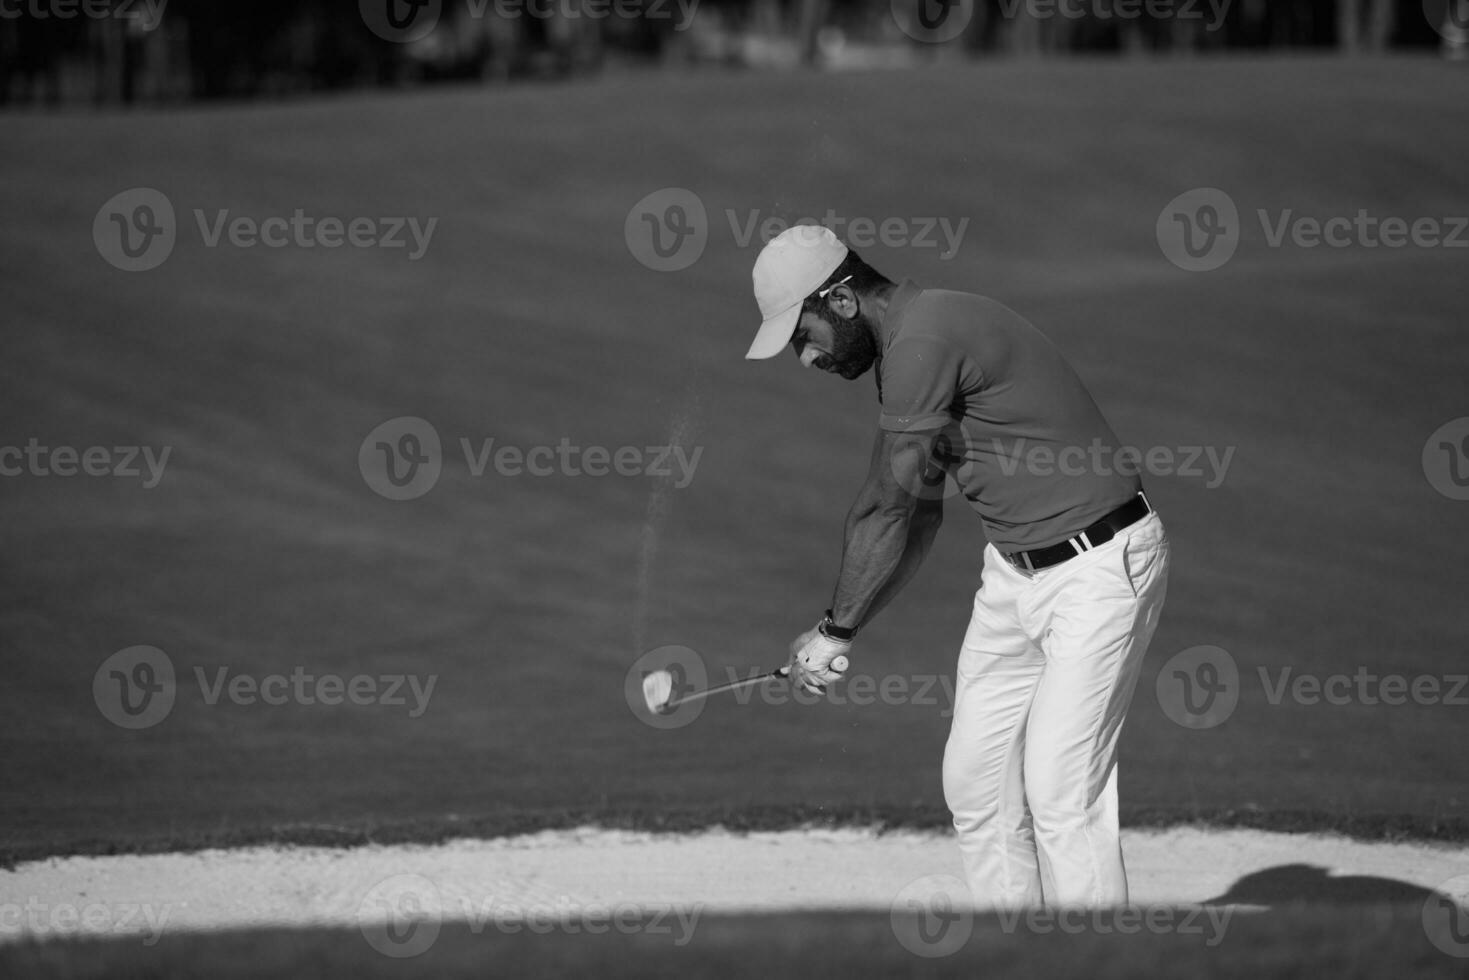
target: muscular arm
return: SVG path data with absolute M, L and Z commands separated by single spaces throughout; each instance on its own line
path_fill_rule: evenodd
M 942 482 L 933 488 L 924 483 L 925 476 L 932 478 L 930 463 L 937 433 L 895 433 L 880 430 L 866 481 L 847 517 L 843 559 L 832 607 L 835 621 L 841 626 L 865 626 L 911 580 L 929 551 L 942 519 Z

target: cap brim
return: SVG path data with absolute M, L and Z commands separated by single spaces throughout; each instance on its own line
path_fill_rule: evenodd
M 761 325 L 754 341 L 746 354 L 746 359 L 769 359 L 780 353 L 790 342 L 799 320 L 802 307 L 799 303 L 764 321 Z

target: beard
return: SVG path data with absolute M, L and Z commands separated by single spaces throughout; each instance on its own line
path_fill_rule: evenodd
M 833 340 L 831 357 L 824 357 L 817 362 L 817 366 L 838 374 L 846 380 L 854 380 L 867 372 L 877 360 L 878 352 L 872 331 L 860 320 L 846 320 L 824 306 L 817 314 L 832 328 Z

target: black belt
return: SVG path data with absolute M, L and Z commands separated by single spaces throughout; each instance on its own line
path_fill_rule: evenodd
M 1142 492 L 1065 542 L 1051 547 L 1001 555 L 1009 564 L 1022 571 L 1036 571 L 1057 565 L 1108 542 L 1119 532 L 1154 512 Z

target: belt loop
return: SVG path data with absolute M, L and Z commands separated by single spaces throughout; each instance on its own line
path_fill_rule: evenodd
M 1020 556 L 1026 569 L 1034 574 L 1035 568 L 1028 552 L 1023 551 Z

